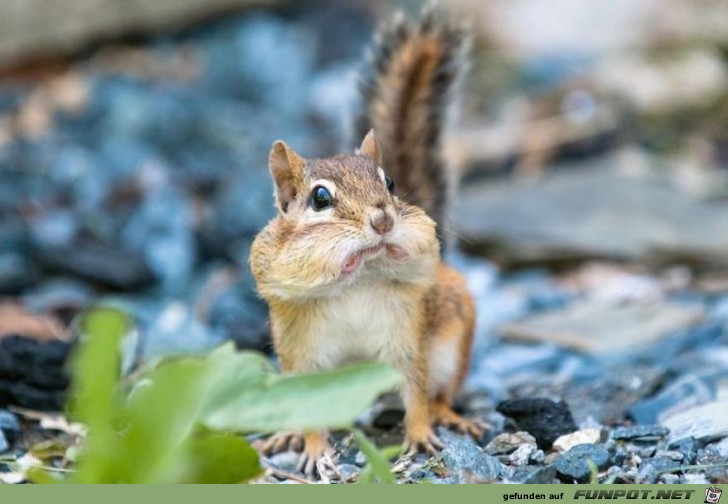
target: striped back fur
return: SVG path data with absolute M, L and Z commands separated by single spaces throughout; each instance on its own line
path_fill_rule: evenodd
M 355 130 L 357 143 L 373 128 L 383 158 L 384 168 L 395 182 L 397 196 L 424 209 L 438 225 L 441 241 L 446 208 L 456 181 L 454 175 L 444 164 L 442 149 L 442 132 L 454 85 L 463 68 L 468 45 L 464 30 L 451 24 L 442 12 L 428 8 L 416 23 L 409 22 L 399 15 L 379 32 L 367 57 L 367 67 L 361 82 L 362 108 Z

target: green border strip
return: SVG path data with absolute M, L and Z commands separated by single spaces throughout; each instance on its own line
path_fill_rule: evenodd
M 509 502 L 513 503 L 536 502 L 605 502 L 624 503 L 674 501 L 689 503 L 703 503 L 706 489 L 711 485 L 700 485 L 135 485 L 0 485 L 0 503 L 35 504 L 78 503 L 87 502 L 97 504 L 139 504 L 140 500 L 147 502 L 183 504 L 188 503 L 220 504 L 228 502 L 233 503 L 281 502 L 285 504 L 368 503 L 387 500 L 398 503 L 412 502 L 417 504 L 474 503 Z M 723 504 L 728 504 L 728 496 L 723 496 Z M 724 493 L 728 494 L 728 485 L 723 485 Z

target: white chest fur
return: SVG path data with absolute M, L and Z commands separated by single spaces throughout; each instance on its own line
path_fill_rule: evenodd
M 402 366 L 411 355 L 414 348 L 414 314 L 417 307 L 411 296 L 404 295 L 402 288 L 385 281 L 366 283 L 349 287 L 335 296 L 318 300 L 312 307 L 308 320 L 306 338 L 313 344 L 309 347 L 312 354 L 308 356 L 318 368 L 328 369 L 352 362 L 377 360 L 390 363 L 395 366 Z

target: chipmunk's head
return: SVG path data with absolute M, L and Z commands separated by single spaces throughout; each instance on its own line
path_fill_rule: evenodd
M 353 283 L 357 278 L 381 275 L 403 280 L 423 274 L 418 268 L 423 257 L 437 256 L 439 248 L 435 233 L 435 224 L 421 209 L 401 201 L 395 194 L 395 184 L 382 165 L 381 156 L 373 131 L 370 131 L 354 155 L 341 155 L 325 159 L 304 159 L 282 141 L 275 142 L 270 153 L 269 166 L 276 188 L 275 198 L 282 226 L 288 230 L 285 251 L 298 275 L 306 277 L 306 284 L 313 287 Z

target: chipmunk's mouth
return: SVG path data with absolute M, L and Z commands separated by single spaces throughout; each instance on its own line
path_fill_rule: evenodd
M 400 260 L 405 258 L 409 255 L 404 249 L 396 245 L 382 242 L 377 245 L 365 248 L 348 255 L 341 266 L 341 273 L 344 275 L 349 275 L 358 269 L 361 265 L 366 257 L 375 255 L 385 249 L 388 258 L 396 260 Z

